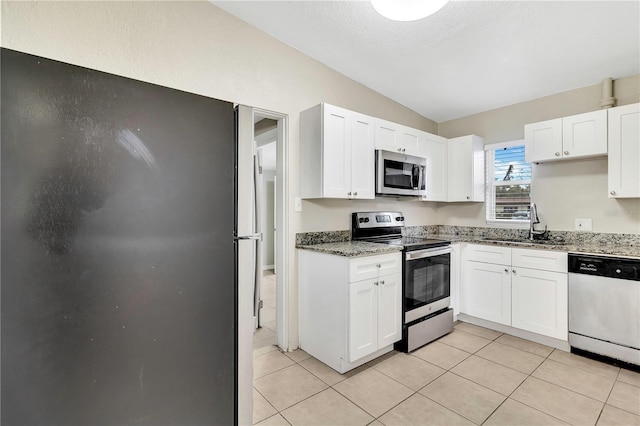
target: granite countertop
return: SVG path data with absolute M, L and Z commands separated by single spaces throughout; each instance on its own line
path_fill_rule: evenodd
M 319 252 L 327 254 L 349 257 L 353 257 L 373 255 L 397 252 L 401 251 L 403 247 L 401 246 L 392 246 L 385 244 L 355 241 L 343 241 L 341 242 L 333 242 L 304 245 L 298 245 L 297 248 Z
M 443 234 L 424 234 L 422 235 L 413 235 L 431 239 L 439 239 L 454 242 L 463 242 L 501 246 L 515 248 L 538 249 L 584 254 L 607 255 L 640 258 L 640 245 L 622 244 L 614 242 L 567 242 L 560 240 L 547 240 L 531 242 L 525 239 L 507 239 L 493 238 L 465 235 Z M 391 246 L 384 244 L 355 241 L 340 241 L 338 242 L 324 242 L 316 244 L 298 244 L 297 248 L 315 251 L 328 254 L 349 257 L 355 257 L 388 253 L 402 250 L 403 246 Z
M 640 258 L 640 246 L 627 244 L 595 242 L 597 243 L 585 242 L 578 243 L 574 242 L 567 242 L 560 240 L 538 240 L 531 242 L 525 239 L 509 241 L 509 239 L 478 237 L 466 235 L 436 234 L 426 234 L 424 238 L 429 238 L 447 240 L 453 242 L 465 242 L 469 243 L 493 245 L 515 248 L 538 249 L 558 251 L 582 254 L 608 255 Z

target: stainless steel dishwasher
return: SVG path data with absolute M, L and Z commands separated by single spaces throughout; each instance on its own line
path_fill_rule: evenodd
M 640 366 L 640 259 L 574 254 L 569 254 L 569 296 L 569 343 L 572 348 L 607 357 Z

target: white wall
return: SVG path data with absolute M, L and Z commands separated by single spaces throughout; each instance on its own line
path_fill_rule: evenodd
M 289 197 L 292 201 L 299 192 L 299 112 L 321 102 L 325 102 L 435 133 L 437 124 L 365 87 L 272 38 L 205 1 L 185 2 L 107 1 L 53 2 L 2 1 L 1 18 L 1 43 L 4 47 L 220 99 L 289 114 Z M 361 205 L 344 202 L 305 203 L 303 213 L 294 212 L 290 202 L 290 224 L 287 240 L 290 247 L 295 246 L 295 232 L 311 230 L 348 229 L 348 215 L 353 208 L 364 209 L 391 205 L 386 203 Z M 289 282 L 290 348 L 298 346 L 297 301 L 297 266 L 295 250 L 291 250 L 288 274 Z M 413 217 L 424 217 L 425 224 L 435 216 L 435 209 L 427 204 L 409 207 Z M 327 221 L 324 213 L 329 206 L 337 207 L 332 216 L 340 219 Z
M 608 199 L 606 158 L 590 160 L 561 162 L 533 165 L 532 184 L 532 196 L 537 205 L 542 224 L 546 224 L 550 230 L 575 231 L 575 218 L 593 218 L 593 232 L 640 234 L 640 199 Z M 600 109 L 601 84 L 590 86 L 537 99 L 445 122 L 438 125 L 439 134 L 446 137 L 454 137 L 469 134 L 482 135 L 487 143 L 524 139 L 524 124 L 592 111 Z M 463 203 L 459 204 L 440 204 L 438 210 L 438 222 L 442 224 L 477 226 L 486 226 L 484 204 Z M 618 101 L 617 106 L 640 102 L 640 75 L 614 80 L 614 94 Z

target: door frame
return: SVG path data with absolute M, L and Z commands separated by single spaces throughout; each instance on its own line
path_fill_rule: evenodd
M 278 272 L 276 276 L 276 312 L 277 344 L 284 351 L 289 351 L 288 328 L 289 321 L 288 308 L 288 250 L 286 242 L 288 234 L 288 196 L 289 188 L 287 176 L 288 172 L 288 115 L 258 108 L 253 108 L 253 116 L 257 115 L 277 121 L 276 156 L 276 177 L 274 184 L 276 201 L 275 205 L 276 215 L 274 219 L 276 230 L 276 237 L 275 268 Z
M 243 105 L 237 105 L 238 111 L 237 147 L 238 157 L 238 184 L 240 188 L 248 188 L 253 177 L 253 168 L 248 161 L 249 156 L 253 164 L 254 120 L 255 115 L 275 120 L 277 124 L 276 199 L 276 267 L 279 272 L 276 276 L 276 324 L 277 344 L 284 351 L 289 351 L 289 282 L 288 275 L 289 251 L 286 243 L 289 234 L 288 211 L 289 202 L 288 167 L 288 115 Z M 238 425 L 252 424 L 253 401 L 253 333 L 254 329 L 253 312 L 253 288 L 246 285 L 250 271 L 238 270 L 238 341 L 237 345 L 238 373 L 237 397 L 238 405 Z M 252 256 L 252 247 L 246 243 L 238 249 L 239 262 Z M 238 210 L 239 229 L 241 224 L 250 229 L 250 213 Z M 244 194 L 239 191 L 238 198 L 242 197 L 246 204 L 250 204 L 246 198 L 249 194 Z

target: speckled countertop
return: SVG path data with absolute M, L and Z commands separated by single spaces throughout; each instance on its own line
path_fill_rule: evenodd
M 329 254 L 347 257 L 354 257 L 398 252 L 402 250 L 402 246 L 392 246 L 384 244 L 354 241 L 343 241 L 341 242 L 333 242 L 305 245 L 298 245 L 297 248 L 304 249 Z
M 495 245 L 515 248 L 540 249 L 575 253 L 618 256 L 640 258 L 640 235 L 632 234 L 613 234 L 555 231 L 550 232 L 547 240 L 531 242 L 526 239 L 526 231 L 494 228 L 465 227 L 435 225 L 427 226 L 407 227 L 403 232 L 407 236 L 447 240 L 453 242 L 462 242 Z M 297 234 L 297 248 L 310 250 L 342 256 L 353 257 L 386 253 L 400 250 L 402 247 L 392 247 L 382 244 L 350 241 L 350 231 L 332 231 Z
M 515 248 L 538 249 L 558 251 L 573 253 L 635 257 L 640 258 L 640 246 L 637 245 L 601 242 L 570 242 L 555 240 L 547 240 L 531 242 L 525 239 L 516 241 L 507 241 L 496 238 L 473 237 L 467 236 L 444 234 L 427 234 L 425 238 L 441 239 L 453 242 L 463 242 L 501 246 Z

